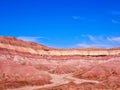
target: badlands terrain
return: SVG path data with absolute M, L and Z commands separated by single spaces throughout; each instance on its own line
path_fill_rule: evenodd
M 19 40 L 13 37 L 5 37 L 1 36 L 0 39 L 0 90 L 120 90 L 120 48 L 112 48 L 108 49 L 96 48 L 81 48 L 61 49 L 46 46 L 32 42 L 28 42 L 21 40 Z

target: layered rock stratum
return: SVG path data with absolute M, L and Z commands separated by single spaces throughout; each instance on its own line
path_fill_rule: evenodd
M 1 36 L 0 39 L 0 90 L 120 90 L 120 48 L 110 48 L 106 49 L 100 48 L 81 48 L 61 49 L 46 46 L 32 42 L 23 41 L 10 36 L 8 37 Z

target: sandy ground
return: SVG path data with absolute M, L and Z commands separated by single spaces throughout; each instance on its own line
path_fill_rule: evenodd
M 75 83 L 76 84 L 80 84 L 86 82 L 97 83 L 101 83 L 98 81 L 94 80 L 80 79 L 73 77 L 73 74 L 71 73 L 69 74 L 60 74 L 62 75 L 58 74 L 50 74 L 52 78 L 51 81 L 52 83 L 51 84 L 47 84 L 40 86 L 27 86 L 19 88 L 13 89 L 6 89 L 9 90 L 35 90 L 40 89 L 49 88 L 62 85 L 67 84 L 71 82 Z

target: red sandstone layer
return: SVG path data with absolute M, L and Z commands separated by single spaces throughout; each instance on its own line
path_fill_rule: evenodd
M 31 42 L 27 42 L 13 38 L 14 37 L 0 37 L 0 47 L 3 48 L 14 50 L 21 52 L 27 52 L 33 54 L 44 55 L 55 56 L 53 55 L 58 56 L 65 55 L 63 56 L 68 55 L 87 55 L 92 56 L 107 55 L 119 55 L 120 53 L 120 48 L 105 49 L 95 48 L 87 48 L 81 49 L 83 48 L 69 49 L 59 49 L 46 47 L 46 46 Z

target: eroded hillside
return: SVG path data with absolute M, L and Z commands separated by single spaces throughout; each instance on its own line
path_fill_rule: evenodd
M 28 42 L 16 39 L 17 38 L 11 37 L 0 37 L 0 90 L 5 90 L 3 89 L 10 90 L 120 90 L 120 66 L 119 68 L 120 62 L 120 48 L 103 49 L 101 48 L 79 48 L 65 49 L 61 49 L 49 47 L 39 44 L 32 42 Z

